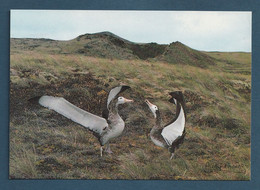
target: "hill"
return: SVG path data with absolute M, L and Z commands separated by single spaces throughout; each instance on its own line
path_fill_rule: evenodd
M 81 35 L 74 39 L 67 41 L 58 41 L 47 39 L 11 39 L 11 45 L 13 49 L 27 50 L 31 50 L 41 52 L 55 53 L 64 54 L 82 54 L 88 56 L 103 58 L 118 59 L 137 59 L 155 61 L 159 60 L 167 62 L 173 64 L 185 64 L 194 65 L 202 67 L 206 67 L 215 63 L 213 58 L 202 52 L 193 49 L 179 42 L 172 43 L 168 45 L 163 44 L 151 43 L 134 43 L 124 39 L 109 32 L 100 32 L 102 33 L 87 34 Z

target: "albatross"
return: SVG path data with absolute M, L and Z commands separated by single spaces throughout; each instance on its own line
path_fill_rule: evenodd
M 186 134 L 185 129 L 186 112 L 185 107 L 185 103 L 183 95 L 181 91 L 170 92 L 171 97 L 169 101 L 170 102 L 175 104 L 176 106 L 176 115 L 171 122 L 167 124 L 164 126 L 162 126 L 162 120 L 160 114 L 159 108 L 155 105 L 150 102 L 146 99 L 145 101 L 148 106 L 153 114 L 156 120 L 154 125 L 151 131 L 150 132 L 150 137 L 153 143 L 159 147 L 168 148 L 168 149 L 171 154 L 170 160 L 171 159 L 175 156 L 174 155 L 175 149 L 179 147 L 179 146 L 183 141 Z
M 104 117 L 100 117 L 84 110 L 74 105 L 65 99 L 61 97 L 57 97 L 49 96 L 45 95 L 37 98 L 38 103 L 42 106 L 55 111 L 60 114 L 69 119 L 79 124 L 93 132 L 93 134 L 97 137 L 99 142 L 101 146 L 100 149 L 100 154 L 102 158 L 103 148 L 106 144 L 105 152 L 112 153 L 109 143 L 111 139 L 113 139 L 121 135 L 124 129 L 125 125 L 123 120 L 118 113 L 118 105 L 126 103 L 133 102 L 133 100 L 128 99 L 118 95 L 130 87 L 125 85 L 121 85 L 111 89 L 108 96 L 107 101 L 106 108 L 101 115 Z

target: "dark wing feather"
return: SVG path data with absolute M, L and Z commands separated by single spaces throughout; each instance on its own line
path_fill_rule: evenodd
M 183 135 L 178 137 L 172 144 L 170 147 L 169 151 L 170 149 L 170 153 L 171 151 L 173 153 L 175 149 L 175 148 L 179 148 L 179 147 L 184 141 L 185 135 L 186 137 L 186 133 L 185 128 L 183 134 Z

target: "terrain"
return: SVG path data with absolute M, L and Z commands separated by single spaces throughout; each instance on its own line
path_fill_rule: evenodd
M 139 59 L 144 60 L 155 61 L 159 60 L 174 64 L 189 64 L 198 66 L 202 67 L 206 67 L 214 63 L 214 59 L 212 57 L 208 56 L 202 52 L 192 49 L 185 45 L 180 42 L 174 42 L 167 45 L 163 44 L 151 43 L 137 43 L 131 42 L 113 34 L 109 32 L 103 32 L 99 33 L 89 34 L 82 35 L 74 39 L 67 41 L 57 41 L 49 39 L 11 39 L 11 46 L 13 51 L 20 50 L 26 50 L 52 54 L 67 54 L 82 55 L 102 58 L 117 59 Z
M 58 41 L 47 39 L 11 39 L 10 61 L 10 164 L 9 179 L 157 179 L 180 180 L 250 180 L 250 151 L 251 71 L 251 53 L 239 52 L 203 52 L 195 50 L 179 42 L 161 45 L 155 43 L 141 44 L 128 41 L 108 32 L 93 34 L 86 34 L 68 41 Z M 122 136 L 114 140 L 111 144 L 112 154 L 106 154 L 102 157 L 99 156 L 99 144 L 97 140 L 90 132 L 79 125 L 52 111 L 27 101 L 31 98 L 45 94 L 63 97 L 80 108 L 101 116 L 109 90 L 113 87 L 122 83 L 132 86 L 130 90 L 125 91 L 122 95 L 135 100 L 133 104 L 124 105 L 120 107 L 120 114 L 127 124 Z M 159 107 L 165 124 L 175 115 L 175 106 L 168 102 L 168 93 L 175 90 L 183 91 L 186 102 L 187 110 L 186 137 L 183 143 L 177 151 L 173 160 L 169 160 L 170 155 L 167 150 L 155 146 L 148 137 L 154 121 L 153 115 L 143 101 L 147 98 Z

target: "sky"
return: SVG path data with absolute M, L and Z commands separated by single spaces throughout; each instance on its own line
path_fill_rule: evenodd
M 10 34 L 11 38 L 47 38 L 57 40 L 71 40 L 82 34 L 108 31 L 128 40 L 134 42 L 146 43 L 153 42 L 160 44 L 169 44 L 173 42 L 178 41 L 196 50 L 211 51 L 238 51 L 251 52 L 252 12 L 223 12 L 191 11 L 109 11 L 55 10 L 11 10 L 11 15 Z

